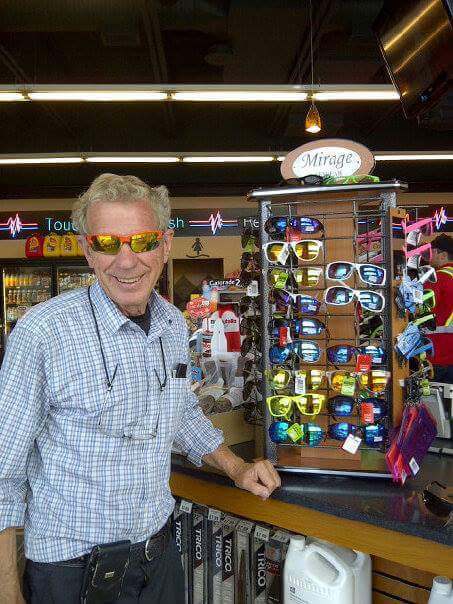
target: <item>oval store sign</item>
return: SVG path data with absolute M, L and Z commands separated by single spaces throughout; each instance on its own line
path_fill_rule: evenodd
M 322 139 L 299 147 L 289 153 L 281 164 L 281 172 L 284 179 L 299 178 L 309 175 L 330 176 L 349 176 L 355 174 L 368 174 L 373 170 L 375 163 L 374 157 L 371 151 L 361 144 L 345 139 Z

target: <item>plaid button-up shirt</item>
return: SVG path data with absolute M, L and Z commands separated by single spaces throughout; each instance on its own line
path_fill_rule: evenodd
M 202 413 L 188 379 L 171 377 L 177 363 L 188 363 L 188 339 L 184 318 L 176 308 L 154 292 L 150 300 L 151 323 L 148 337 L 139 326 L 122 314 L 97 283 L 90 289 L 109 375 L 118 367 L 112 390 L 108 392 L 101 352 L 86 289 L 80 289 L 56 297 L 31 309 L 17 324 L 10 336 L 0 375 L 0 529 L 23 525 L 25 529 L 25 555 L 34 561 L 49 562 L 68 559 L 88 553 L 94 545 L 126 539 L 139 543 L 162 527 L 173 510 L 174 501 L 169 488 L 171 449 L 174 442 L 194 464 L 200 465 L 202 456 L 216 450 L 223 440 L 222 435 Z M 162 392 L 158 381 L 164 382 L 164 359 L 167 376 Z M 134 438 L 118 437 L 124 432 Z M 142 434 L 155 436 L 138 439 Z

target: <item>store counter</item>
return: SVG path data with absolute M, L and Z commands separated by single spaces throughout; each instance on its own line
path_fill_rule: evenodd
M 417 477 L 408 482 L 405 487 L 396 486 L 390 480 L 301 474 L 281 473 L 282 487 L 266 501 L 234 487 L 229 479 L 206 468 L 196 469 L 181 458 L 174 458 L 171 485 L 173 495 L 256 521 L 270 524 L 287 530 L 328 540 L 340 545 L 363 551 L 385 560 L 437 575 L 442 574 L 453 578 L 453 521 L 446 526 L 445 520 L 429 512 L 422 501 L 422 492 L 425 485 L 433 480 L 453 484 L 453 458 L 428 455 Z

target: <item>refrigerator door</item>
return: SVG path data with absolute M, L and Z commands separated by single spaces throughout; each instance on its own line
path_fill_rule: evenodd
M 63 266 L 57 267 L 57 290 L 58 294 L 70 290 L 82 287 L 87 287 L 94 283 L 96 279 L 94 272 L 89 266 L 79 266 L 75 265 L 73 266 Z
M 52 295 L 52 270 L 50 266 L 33 267 L 21 265 L 4 267 L 2 271 L 4 332 L 5 340 L 16 323 L 32 306 L 50 299 Z

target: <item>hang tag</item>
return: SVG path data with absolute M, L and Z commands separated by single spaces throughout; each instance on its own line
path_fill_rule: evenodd
M 280 347 L 284 347 L 288 343 L 288 339 L 289 331 L 288 327 L 284 326 L 279 328 L 279 345 Z
M 306 375 L 301 373 L 296 372 L 295 379 L 295 389 L 294 387 L 295 394 L 305 394 L 306 392 Z
M 356 381 L 354 377 L 350 376 L 344 378 L 341 388 L 341 394 L 347 396 L 354 396 L 355 392 L 356 385 Z
M 246 295 L 250 297 L 255 297 L 259 296 L 259 292 L 258 281 L 254 280 L 252 280 L 250 284 L 247 287 L 246 291 Z
M 372 356 L 367 354 L 359 354 L 357 355 L 356 366 L 356 372 L 359 373 L 367 373 L 371 370 L 372 364 Z
M 429 381 L 425 378 L 420 381 L 420 383 L 421 391 L 424 397 L 425 396 L 429 396 L 431 392 L 430 389 L 430 385 Z
M 208 514 L 208 520 L 214 522 L 220 522 L 222 517 L 222 513 L 218 510 L 210 508 L 209 507 Z
M 280 253 L 280 254 L 277 260 L 280 264 L 285 264 L 289 256 L 289 250 L 288 246 L 285 246 Z
M 416 304 L 422 304 L 423 302 L 423 291 L 422 289 L 414 288 L 413 291 L 413 300 L 415 303 Z
M 302 438 L 303 436 L 303 430 L 300 424 L 296 423 L 293 423 L 287 430 L 287 434 L 290 439 L 294 442 L 296 442 Z
M 352 454 L 356 454 L 357 451 L 361 443 L 362 439 L 359 437 L 352 434 L 349 434 L 342 446 L 343 449 Z
M 420 469 L 420 468 L 417 462 L 413 456 L 409 462 L 409 464 L 410 468 L 414 476 L 417 474 Z
M 261 526 L 257 525 L 255 529 L 254 534 L 255 539 L 258 539 L 262 541 L 268 542 L 269 540 L 270 535 L 270 531 L 268 528 Z
M 369 424 L 373 424 L 374 422 L 374 407 L 372 403 L 361 403 L 360 414 L 362 423 Z
M 185 500 L 181 500 L 180 505 L 180 511 L 190 514 L 192 511 L 193 503 Z

